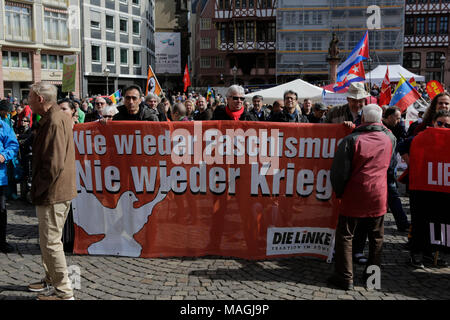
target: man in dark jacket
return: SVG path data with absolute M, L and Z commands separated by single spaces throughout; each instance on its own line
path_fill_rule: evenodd
M 226 96 L 227 102 L 227 106 L 217 106 L 214 112 L 212 120 L 228 120 L 253 121 L 257 121 L 256 117 L 244 109 L 243 103 L 245 99 L 244 96 L 245 92 L 243 87 L 236 85 L 232 85 L 228 90 Z
M 194 120 L 197 121 L 202 121 L 211 120 L 213 115 L 211 109 L 207 106 L 205 97 L 201 96 L 198 98 L 197 105 L 198 109 L 194 114 Z
M 297 93 L 291 90 L 289 90 L 284 93 L 284 107 L 282 112 L 275 115 L 274 114 L 270 121 L 277 122 L 287 122 L 304 123 L 308 123 L 307 117 L 303 115 L 301 109 L 298 104 L 298 97 Z
M 342 289 L 349 290 L 353 288 L 352 242 L 356 228 L 359 224 L 364 224 L 368 231 L 369 241 L 369 258 L 366 266 L 375 265 L 380 266 L 384 231 L 384 215 L 387 211 L 387 171 L 392 159 L 392 154 L 396 146 L 396 140 L 392 133 L 386 127 L 381 124 L 382 110 L 379 106 L 372 104 L 363 108 L 362 125 L 356 128 L 353 133 L 343 139 L 339 146 L 331 167 L 331 183 L 338 199 L 342 201 L 339 207 L 339 217 L 336 232 L 335 265 L 334 275 L 328 279 L 329 283 Z
M 142 101 L 142 89 L 136 85 L 132 85 L 124 89 L 124 105 L 117 108 L 119 112 L 113 117 L 113 120 L 132 121 L 158 121 L 157 115 L 148 108 Z
M 308 121 L 311 123 L 323 123 L 326 121 L 325 120 L 324 116 L 328 109 L 323 103 L 318 102 L 317 104 L 316 102 L 312 108 L 312 111 L 307 115 Z
M 252 99 L 253 107 L 250 111 L 258 120 L 259 121 L 267 121 L 269 117 L 271 110 L 267 108 L 263 107 L 263 97 L 259 95 L 255 95 Z

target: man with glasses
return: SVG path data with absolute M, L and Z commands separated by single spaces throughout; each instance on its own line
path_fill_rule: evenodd
M 113 120 L 132 121 L 159 121 L 157 115 L 148 108 L 146 104 L 142 100 L 143 95 L 142 90 L 139 86 L 135 85 L 131 85 L 123 90 L 124 105 L 120 106 L 117 108 L 119 112 L 113 117 Z
M 257 121 L 256 117 L 252 114 L 245 110 L 244 106 L 245 94 L 244 88 L 238 85 L 232 85 L 228 90 L 226 96 L 227 106 L 218 106 L 214 111 L 212 120 L 216 120 L 253 121 Z
M 107 105 L 107 101 L 102 97 L 97 97 L 95 100 L 94 106 L 94 110 L 92 113 L 86 114 L 84 121 L 85 122 L 91 122 L 96 121 L 103 118 L 102 113 L 103 115 L 103 110 Z
M 309 122 L 306 116 L 302 114 L 301 108 L 298 105 L 298 97 L 297 93 L 291 90 L 289 90 L 284 93 L 284 106 L 283 111 L 273 116 L 271 121 L 276 122 L 286 122 L 303 123 L 307 123 Z

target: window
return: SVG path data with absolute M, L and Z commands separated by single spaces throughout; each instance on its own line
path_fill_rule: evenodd
M 10 39 L 26 41 L 31 41 L 31 28 L 32 24 L 31 21 L 32 15 L 31 10 L 31 6 L 26 5 L 22 4 L 16 4 L 5 1 L 5 23 L 6 39 Z
M 28 52 L 16 52 L 2 51 L 2 66 L 6 68 L 22 68 L 29 69 L 30 67 L 30 57 Z
M 241 8 L 241 0 L 235 0 L 235 7 L 237 8 Z
M 322 50 L 322 38 L 319 36 L 312 36 L 311 39 L 311 49 L 314 50 Z
M 200 30 L 210 30 L 211 28 L 211 19 L 202 18 L 200 21 Z
M 68 32 L 67 23 L 68 17 L 67 13 L 56 12 L 50 9 L 44 8 L 44 32 L 45 42 L 55 44 L 61 44 L 68 45 Z
M 200 49 L 210 49 L 211 47 L 211 39 L 209 38 L 201 38 L 200 43 Z
M 246 25 L 246 41 L 249 42 L 254 42 L 255 40 L 255 23 L 253 22 L 247 22 Z
M 127 32 L 127 20 L 123 19 L 120 19 L 120 32 Z
M 437 18 L 435 17 L 429 17 L 428 20 L 428 34 L 436 34 L 437 32 Z
M 48 70 L 62 70 L 63 68 L 63 56 L 52 55 L 46 54 L 41 54 L 41 69 Z
M 268 25 L 268 41 L 270 42 L 274 42 L 276 38 L 276 26 L 275 22 L 269 22 Z
M 100 62 L 100 47 L 95 45 L 92 45 L 91 48 L 91 60 L 94 62 Z
M 219 69 L 224 68 L 224 62 L 223 58 L 217 57 L 215 59 L 215 67 Z
M 441 66 L 440 57 L 445 54 L 442 52 L 428 52 L 426 58 L 426 67 L 429 68 L 440 68 Z
M 442 34 L 447 34 L 448 32 L 448 16 L 441 16 L 440 18 L 439 29 L 439 33 Z
M 140 56 L 140 51 L 133 51 L 133 65 L 138 66 L 142 65 L 141 64 L 140 59 L 141 61 Z
M 7 51 L 2 51 L 2 66 L 5 67 L 9 67 L 9 56 Z
M 109 15 L 106 15 L 106 29 L 114 30 L 114 17 Z
M 120 51 L 120 61 L 121 65 L 128 65 L 128 49 L 121 48 Z
M 253 9 L 254 7 L 254 0 L 248 0 L 248 8 Z
M 30 68 L 30 58 L 29 53 L 23 52 L 21 54 L 21 67 L 24 68 Z
M 312 14 L 312 24 L 317 25 L 323 24 L 322 23 L 322 13 L 317 11 L 313 11 Z
M 204 69 L 212 67 L 211 66 L 211 61 L 210 57 L 201 57 L 200 62 L 200 67 Z
M 91 20 L 91 27 L 94 28 L 99 29 L 100 27 L 100 23 L 99 21 L 95 21 Z
M 236 22 L 236 40 L 239 41 L 244 41 L 245 37 L 244 24 L 243 22 Z
M 132 4 L 135 5 L 139 5 L 139 0 L 132 0 Z
M 49 61 L 49 69 L 56 70 L 58 69 L 58 56 L 56 55 L 48 55 Z
M 106 55 L 107 63 L 114 63 L 115 61 L 115 49 L 112 47 L 107 47 L 106 50 Z
M 419 34 L 425 34 L 425 18 L 423 17 L 418 17 L 416 21 L 416 33 Z
M 133 34 L 139 36 L 140 34 L 140 22 L 138 21 L 133 21 Z
M 412 17 L 406 17 L 405 24 L 405 35 L 413 35 L 414 33 L 414 18 Z
M 14 68 L 18 68 L 19 66 L 19 52 L 10 52 L 10 67 Z
M 48 69 L 48 65 L 47 56 L 46 54 L 41 54 L 41 69 L 45 70 Z

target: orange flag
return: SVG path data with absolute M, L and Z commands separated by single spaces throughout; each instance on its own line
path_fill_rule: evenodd
M 147 82 L 145 95 L 149 94 L 147 93 L 152 93 L 157 95 L 158 96 L 160 95 L 162 90 L 160 85 L 152 69 L 151 65 L 149 65 L 148 72 Z

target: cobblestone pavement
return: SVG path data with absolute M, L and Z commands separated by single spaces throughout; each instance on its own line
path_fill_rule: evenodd
M 333 265 L 315 258 L 301 257 L 256 261 L 219 257 L 147 259 L 104 256 L 67 255 L 67 264 L 79 266 L 81 273 L 81 288 L 75 291 L 75 299 L 138 299 L 161 300 L 229 300 L 234 299 L 257 300 L 263 299 L 276 300 L 297 300 L 301 299 L 314 300 L 371 300 L 450 299 L 450 268 L 434 268 L 429 266 L 424 270 L 416 270 L 409 266 L 408 261 L 409 256 L 405 246 L 407 234 L 397 232 L 392 214 L 388 213 L 385 220 L 385 236 L 380 290 L 366 290 L 360 278 L 363 270 L 363 266 L 355 266 L 355 290 L 345 291 L 327 287 L 326 280 L 332 273 Z M 29 283 L 40 280 L 43 275 L 38 238 L 37 218 L 33 207 L 21 201 L 8 201 L 8 242 L 17 250 L 11 254 L 0 254 L 0 300 L 35 299 L 36 293 L 27 292 L 26 287 Z M 408 205 L 405 200 L 404 205 L 407 210 Z

